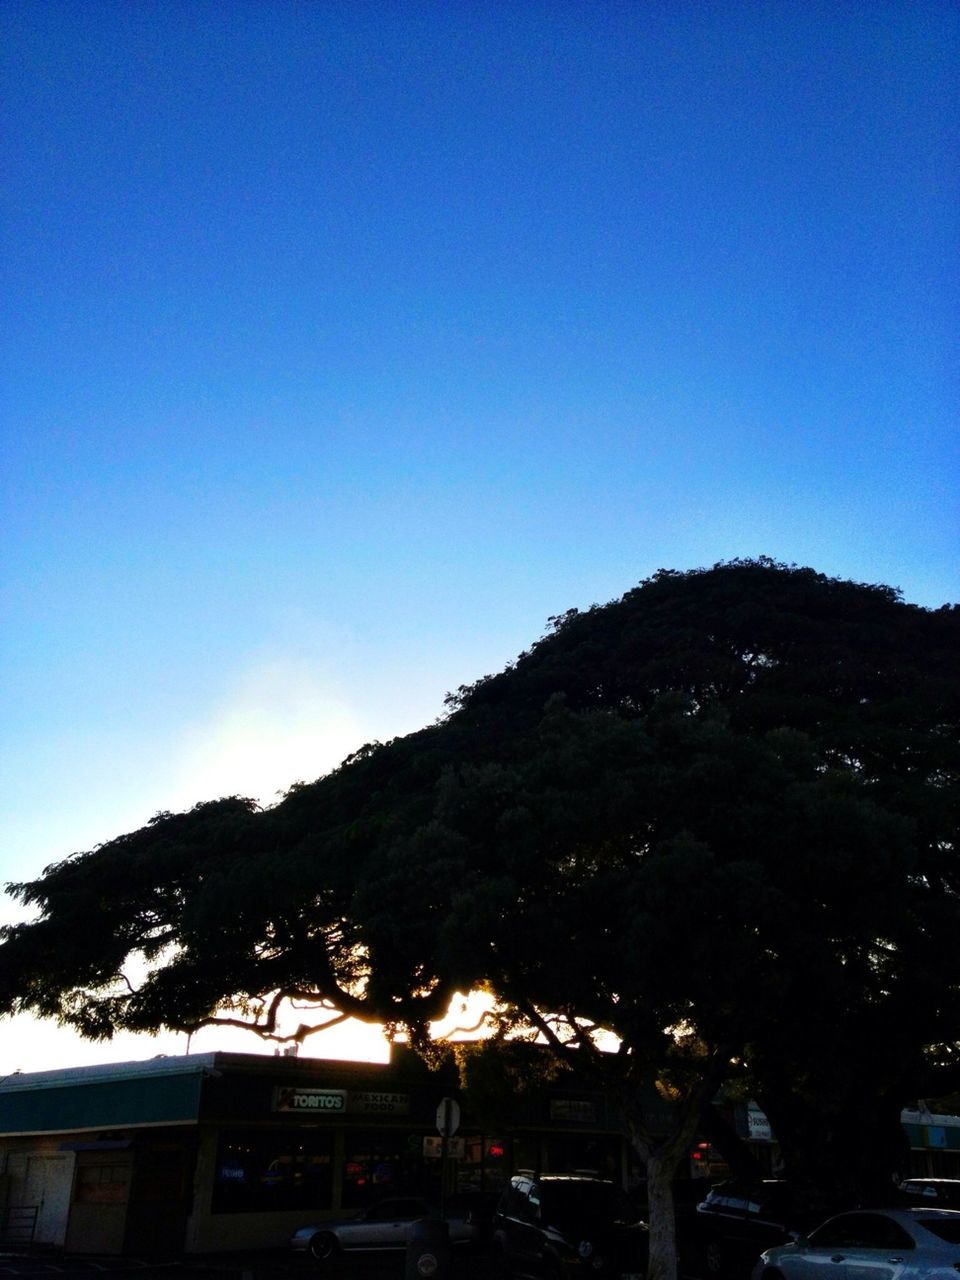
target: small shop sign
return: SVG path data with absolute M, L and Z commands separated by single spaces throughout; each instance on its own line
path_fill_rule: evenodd
M 274 1090 L 273 1110 L 277 1111 L 290 1112 L 302 1112 L 312 1114 L 342 1114 L 346 1111 L 347 1095 L 346 1090 L 287 1087 L 279 1087 Z
M 342 1115 L 346 1113 L 372 1115 L 408 1115 L 410 1110 L 410 1094 L 376 1091 L 349 1091 L 336 1089 L 309 1088 L 284 1086 L 274 1089 L 273 1110 L 281 1112 L 295 1112 L 314 1115 Z
M 557 1122 L 596 1124 L 597 1120 L 595 1103 L 589 1099 L 551 1098 L 549 1104 L 551 1120 Z
M 769 1119 L 752 1101 L 748 1106 L 747 1114 L 748 1132 L 750 1140 L 770 1142 L 774 1139 Z
M 347 1110 L 354 1113 L 390 1115 L 408 1115 L 410 1110 L 410 1095 L 402 1093 L 366 1091 L 368 1092 L 352 1092 L 347 1095 Z
M 423 1154 L 426 1159 L 441 1159 L 443 1154 L 443 1140 L 442 1136 L 426 1135 L 423 1139 Z M 461 1137 L 452 1137 L 447 1139 L 447 1154 L 450 1159 L 463 1159 L 466 1151 L 465 1139 Z

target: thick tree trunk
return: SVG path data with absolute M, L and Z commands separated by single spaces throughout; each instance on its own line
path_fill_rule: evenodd
M 678 1161 L 673 1154 L 663 1155 L 658 1153 L 649 1155 L 646 1161 L 648 1206 L 649 1210 L 649 1256 L 647 1280 L 677 1280 L 678 1266 L 674 1201 L 672 1184 Z
M 681 1163 L 686 1157 L 696 1132 L 700 1113 L 700 1105 L 698 1099 L 688 1099 L 686 1103 L 677 1107 L 675 1123 L 666 1137 L 654 1136 L 649 1132 L 640 1115 L 626 1108 L 631 1143 L 646 1168 L 649 1236 L 649 1253 L 647 1280 L 678 1280 L 678 1260 L 673 1189 L 673 1180 Z

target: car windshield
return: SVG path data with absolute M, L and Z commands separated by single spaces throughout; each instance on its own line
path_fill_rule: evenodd
M 712 1208 L 731 1208 L 752 1213 L 776 1211 L 786 1205 L 789 1193 L 788 1188 L 782 1183 L 775 1181 L 767 1181 L 757 1184 L 749 1185 L 727 1180 L 711 1188 L 707 1194 L 704 1202 Z
M 544 1216 L 557 1226 L 570 1221 L 595 1220 L 600 1219 L 613 1222 L 634 1222 L 638 1220 L 638 1214 L 624 1193 L 612 1184 L 582 1182 L 541 1185 L 541 1200 Z
M 960 1244 L 960 1213 L 956 1219 L 935 1217 L 917 1219 L 918 1224 L 948 1244 Z

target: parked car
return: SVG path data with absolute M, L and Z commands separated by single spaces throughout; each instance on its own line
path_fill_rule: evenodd
M 692 1266 L 708 1276 L 734 1280 L 748 1276 L 760 1253 L 765 1249 L 788 1242 L 794 1233 L 812 1225 L 797 1208 L 792 1188 L 783 1180 L 771 1179 L 752 1184 L 731 1179 L 715 1184 L 697 1207 L 690 1250 Z
M 960 1212 L 934 1209 L 904 1208 L 883 1210 L 856 1210 L 833 1216 L 806 1237 L 763 1252 L 753 1271 L 753 1280 L 821 1280 L 828 1276 L 833 1280 L 939 1280 L 960 1271 Z
M 900 1184 L 901 1195 L 909 1203 L 924 1207 L 960 1210 L 960 1179 L 934 1178 L 910 1178 Z
M 305 1254 L 320 1263 L 329 1263 L 342 1252 L 355 1251 L 373 1252 L 405 1249 L 414 1223 L 425 1218 L 439 1217 L 437 1209 L 420 1196 L 386 1198 L 350 1217 L 320 1222 L 300 1228 L 291 1239 L 290 1248 L 294 1253 Z M 449 1237 L 452 1245 L 465 1246 L 477 1243 L 482 1239 L 486 1228 L 482 1215 L 469 1200 L 463 1199 L 459 1204 L 452 1200 L 445 1216 L 449 1226 Z
M 514 1176 L 502 1195 L 493 1223 L 493 1251 L 502 1276 L 522 1276 L 548 1280 L 570 1280 L 574 1277 L 613 1277 L 617 1280 L 639 1280 L 646 1270 L 647 1251 L 647 1227 L 628 1198 L 613 1182 L 585 1175 L 544 1175 L 537 1177 L 527 1174 Z

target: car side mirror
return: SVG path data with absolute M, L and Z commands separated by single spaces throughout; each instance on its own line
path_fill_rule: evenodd
M 803 1247 L 807 1245 L 807 1238 L 802 1232 L 792 1230 L 788 1232 L 788 1234 L 791 1241 L 798 1246 Z

